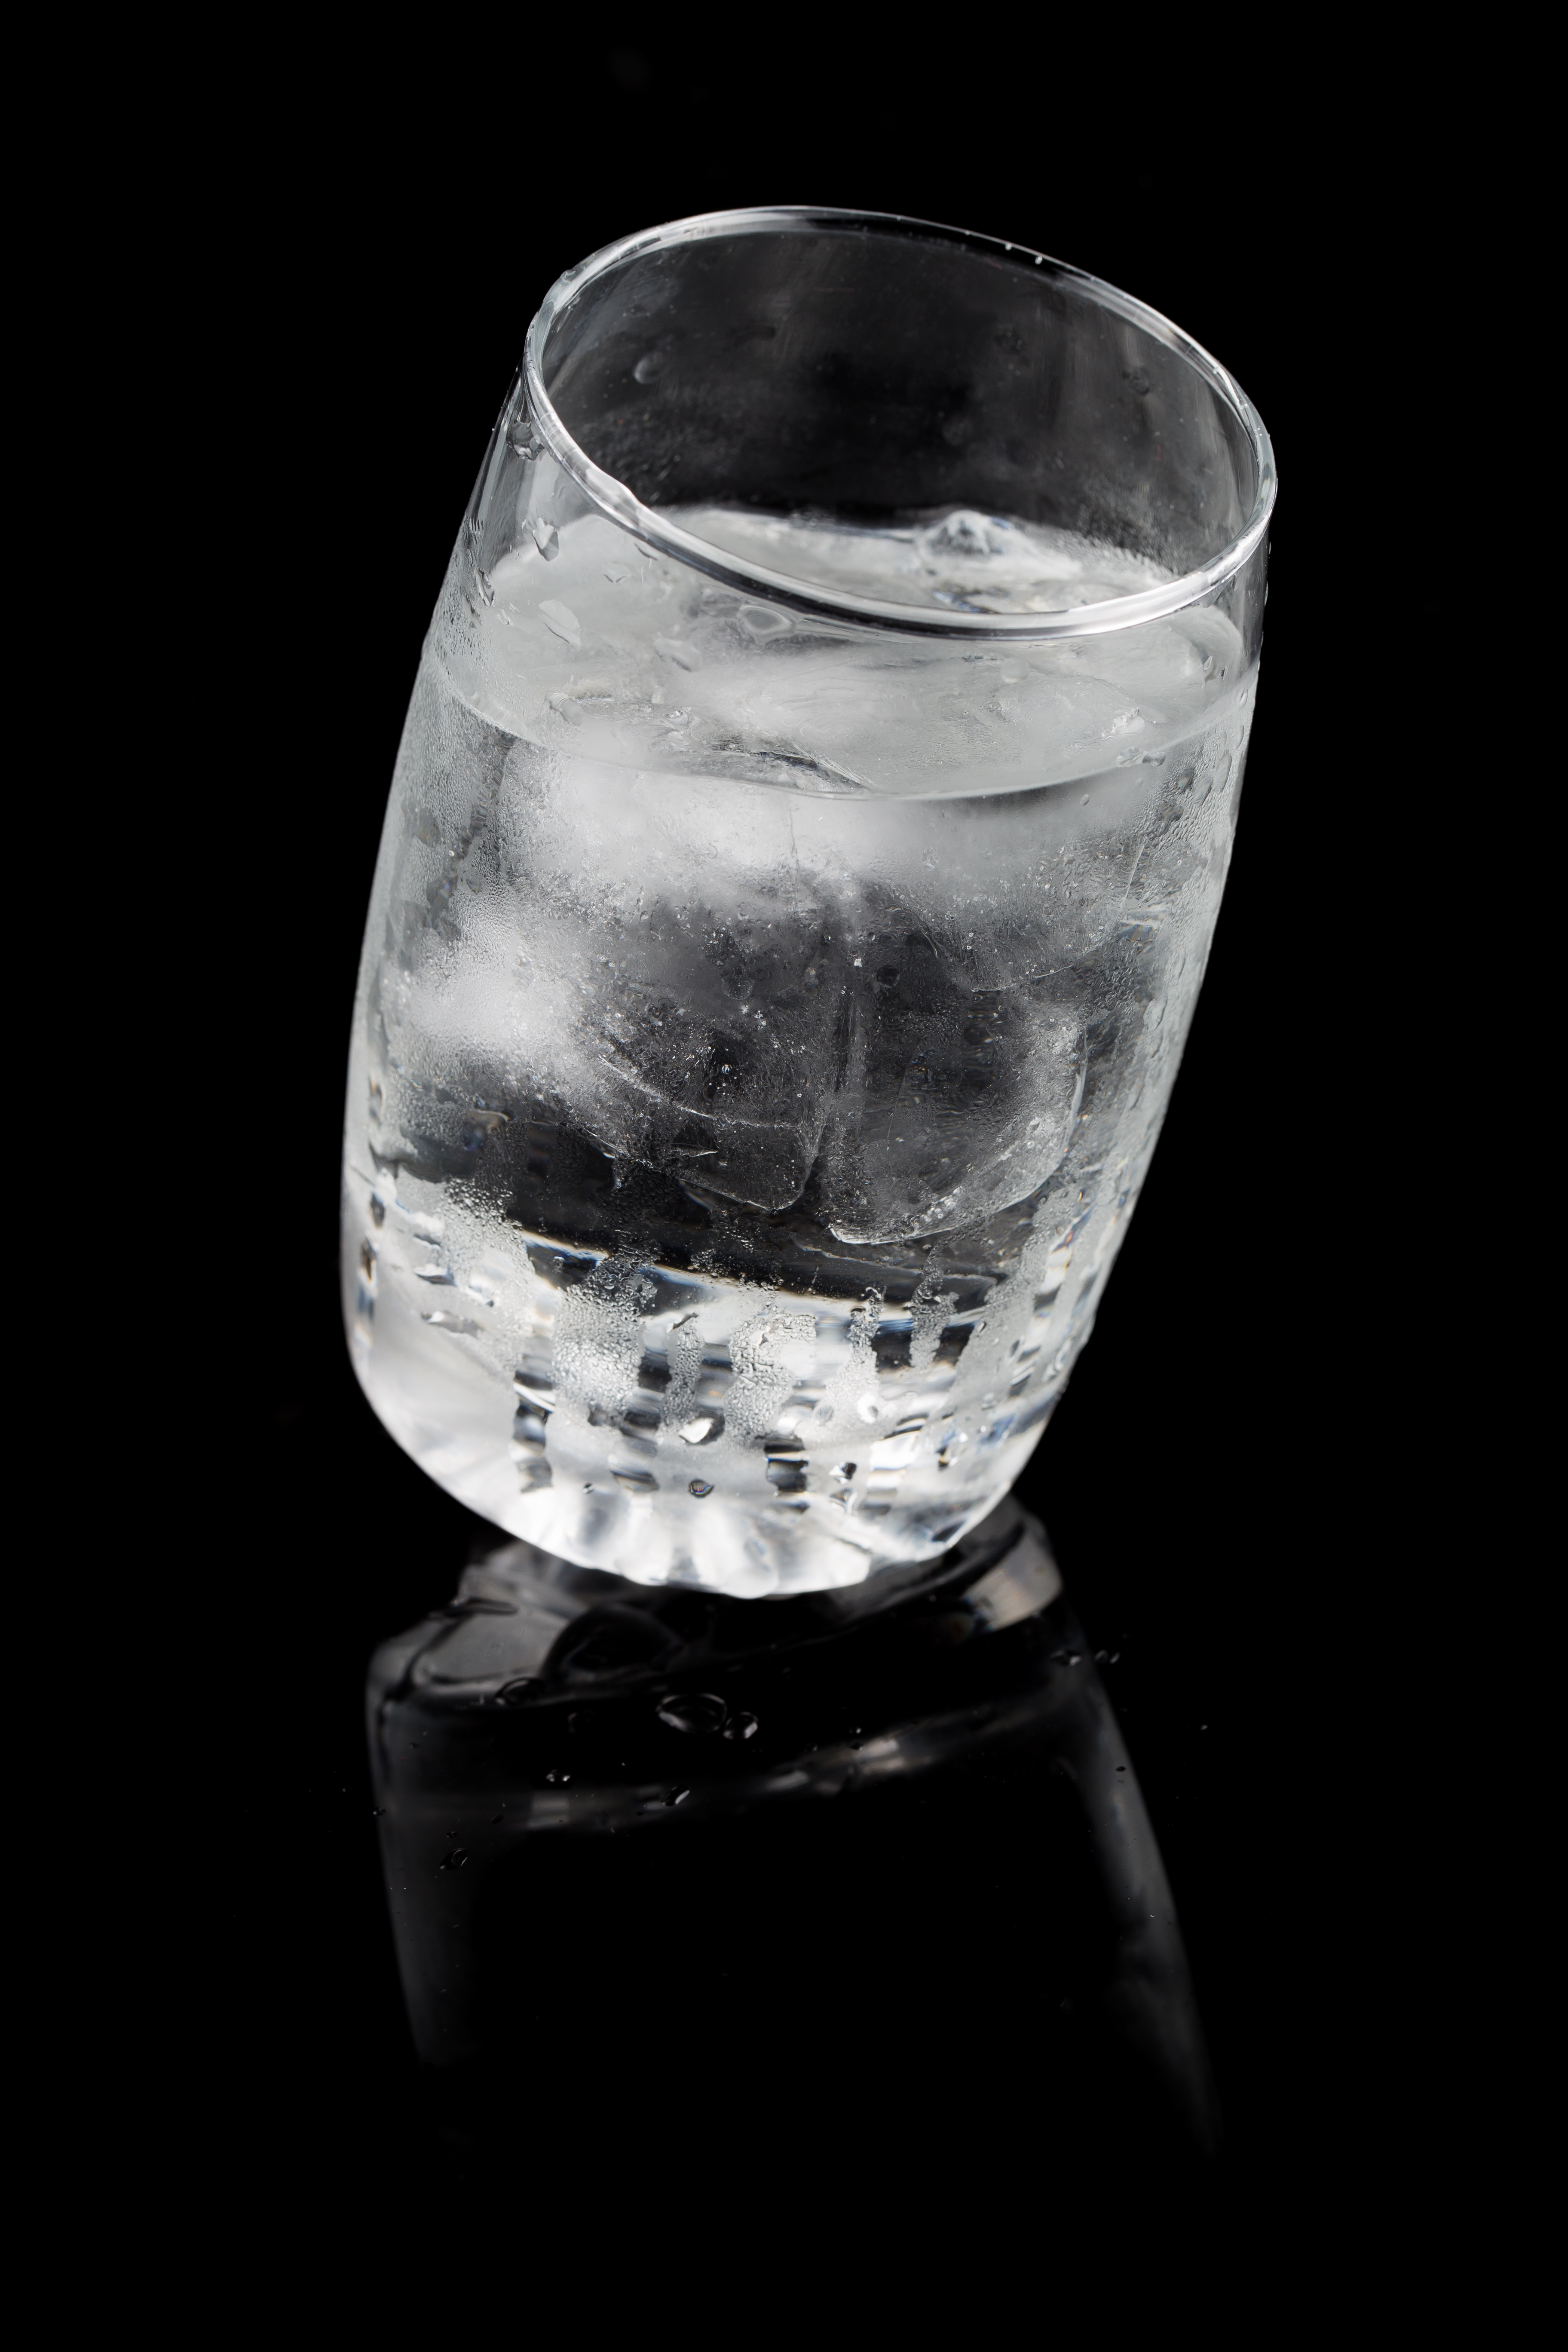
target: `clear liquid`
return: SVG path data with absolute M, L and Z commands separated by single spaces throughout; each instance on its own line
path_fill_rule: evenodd
M 457 557 L 412 697 L 376 879 L 351 1055 L 344 1194 L 347 1314 L 361 1379 L 388 1428 L 443 1486 L 510 1532 L 578 1563 L 744 1596 L 851 1584 L 885 1564 L 937 1557 L 989 1511 L 1033 1451 L 1083 1339 L 1156 1136 L 1217 911 L 1251 702 L 1235 630 L 1213 611 L 1071 646 L 975 650 L 837 634 L 715 588 L 589 517 L 476 578 Z M 826 530 L 748 516 L 680 516 L 686 528 L 780 569 L 908 602 L 1042 610 L 1151 584 L 1152 568 L 1055 534 L 962 516 L 904 533 Z M 1173 1315 L 1193 1311 L 1191 1282 L 1173 1272 Z

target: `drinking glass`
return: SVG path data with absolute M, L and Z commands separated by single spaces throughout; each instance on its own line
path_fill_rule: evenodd
M 1147 306 L 1031 249 L 902 217 L 787 207 L 709 215 L 625 239 L 565 274 L 542 304 L 459 532 L 416 678 L 386 814 L 353 1015 L 343 1164 L 344 1302 L 354 1365 L 382 1422 L 433 1478 L 512 1538 L 575 1567 L 743 1600 L 837 1591 L 941 1561 L 994 1511 L 1040 1438 L 1083 1343 L 1152 1157 L 1202 978 L 1226 869 L 1256 689 L 1274 466 L 1262 420 L 1222 366 Z M 1172 1265 L 1164 1309 L 1175 1326 L 1202 1311 L 1201 1276 Z

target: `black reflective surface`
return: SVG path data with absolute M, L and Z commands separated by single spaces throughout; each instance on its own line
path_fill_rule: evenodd
M 495 2191 L 531 2178 L 536 2152 L 515 2131 L 524 2106 L 550 2116 L 552 2145 L 588 2156 L 606 2114 L 656 2107 L 667 2160 L 702 2160 L 714 2104 L 735 2104 L 762 2142 L 778 2144 L 805 2105 L 829 2148 L 859 2131 L 931 2149 L 976 2137 L 1001 2158 L 1022 2134 L 1032 2179 L 1080 2184 L 1097 2164 L 1127 2178 L 1191 2180 L 1218 2149 L 1218 2112 L 1171 1895 L 1125 1743 L 1039 1528 L 1009 1501 L 947 1559 L 885 1598 L 877 1587 L 760 1603 L 632 1586 L 510 1544 L 475 1560 L 452 1607 L 377 1653 L 370 1681 L 370 1735 L 388 1895 L 425 2095 L 450 2173 Z

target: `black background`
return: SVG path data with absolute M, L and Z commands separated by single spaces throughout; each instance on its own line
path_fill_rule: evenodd
M 204 2137 L 223 2177 L 293 2211 L 342 2210 L 405 2170 L 411 2074 L 376 1870 L 359 1706 L 369 1648 L 447 1596 L 480 1526 L 435 1488 L 383 1433 L 353 1382 L 339 1326 L 335 1264 L 342 1089 L 354 973 L 384 803 L 419 647 L 459 519 L 537 302 L 558 272 L 617 235 L 691 212 L 778 200 L 903 211 L 1008 236 L 1093 270 L 1172 315 L 1233 370 L 1271 427 L 1281 477 L 1261 691 L 1226 908 L 1163 1141 L 1089 1347 L 1025 1483 L 1046 1522 L 1127 1730 L 1182 1909 L 1229 2117 L 1233 2164 L 1280 2213 L 1373 2179 L 1399 2089 L 1397 1875 L 1382 1861 L 1384 1634 L 1410 1576 L 1381 1462 L 1400 1402 L 1387 1283 L 1368 1223 L 1362 1128 L 1376 1085 L 1363 1005 L 1386 876 L 1344 554 L 1373 508 L 1364 353 L 1377 270 L 1408 257 L 1413 189 L 1394 172 L 1381 101 L 1347 68 L 1282 89 L 1212 20 L 1189 20 L 1167 40 L 910 26 L 900 37 L 695 17 L 665 27 L 595 17 L 565 48 L 526 23 L 456 21 L 416 58 L 349 50 L 267 66 L 242 121 L 207 132 L 200 183 L 170 186 L 149 265 L 198 323 L 199 379 L 217 479 L 192 539 L 221 677 L 197 778 L 223 867 L 182 956 L 174 1018 L 211 1041 L 188 1116 L 221 1136 L 227 1192 L 210 1213 L 211 1321 L 198 1365 L 183 1372 L 201 1559 L 169 1627 L 206 1824 L 190 1934 L 160 1963 Z

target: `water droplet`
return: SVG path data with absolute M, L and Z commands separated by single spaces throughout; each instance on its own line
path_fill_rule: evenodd
M 576 616 L 563 602 L 553 599 L 541 601 L 538 610 L 552 634 L 574 648 L 580 647 L 582 637 L 581 625 Z
M 656 1710 L 659 1720 L 668 1727 L 685 1734 L 698 1736 L 712 1734 L 722 1727 L 727 1714 L 726 1702 L 720 1696 L 710 1693 L 670 1693 L 659 1700 Z
M 656 651 L 687 672 L 694 672 L 702 667 L 702 654 L 697 646 L 681 640 L 665 636 L 656 636 L 654 640 Z
M 522 1676 L 512 1679 L 500 1688 L 496 1695 L 499 1703 L 504 1706 L 514 1706 L 526 1704 L 542 1685 L 542 1678 L 535 1676 Z
M 634 576 L 628 567 L 616 563 L 605 568 L 604 576 L 610 584 L 616 585 L 626 579 Z
M 747 1710 L 737 1710 L 731 1714 L 724 1727 L 723 1736 L 726 1739 L 744 1741 L 754 1737 L 758 1728 L 758 1718 Z
M 710 1416 L 700 1416 L 680 1426 L 678 1433 L 681 1439 L 689 1444 L 699 1444 L 708 1438 L 714 1427 L 713 1418 Z
M 857 1401 L 856 1410 L 859 1418 L 868 1424 L 874 1423 L 881 1418 L 882 1407 L 876 1396 L 868 1392 Z
M 848 1735 L 847 1743 L 851 1749 L 858 1751 L 862 1746 L 864 1736 L 859 1727 L 854 1727 Z
M 508 446 L 517 457 L 525 461 L 530 461 L 538 454 L 531 424 L 525 415 L 515 418 L 509 424 L 506 436 Z
M 685 1801 L 691 1793 L 689 1788 L 674 1788 L 667 1792 L 663 1801 L 666 1807 L 671 1809 Z
M 529 529 L 540 553 L 545 561 L 553 561 L 559 551 L 559 536 L 555 524 L 542 518 L 533 518 L 529 524 Z
M 705 1498 L 714 1491 L 712 1483 L 697 1477 L 689 1483 L 689 1493 L 694 1497 L 700 1499 Z
M 635 381 L 640 384 L 645 384 L 655 379 L 662 371 L 666 363 L 666 355 L 654 352 L 646 354 L 637 361 L 632 371 Z
M 383 1806 L 372 1807 L 372 1819 L 384 1816 L 387 1809 Z
M 560 1768 L 551 1768 L 544 1776 L 546 1784 L 552 1787 L 569 1785 L 573 1775 L 568 1771 Z
M 437 1874 L 459 1869 L 465 1865 L 469 1857 L 467 1850 L 460 1847 L 455 1847 L 442 1861 L 437 1866 Z
M 385 1212 L 384 1204 L 374 1194 L 370 1201 L 370 1212 L 373 1222 L 379 1230 L 384 1223 Z
M 1136 395 L 1145 396 L 1151 389 L 1150 378 L 1141 371 L 1123 371 L 1124 379 Z

